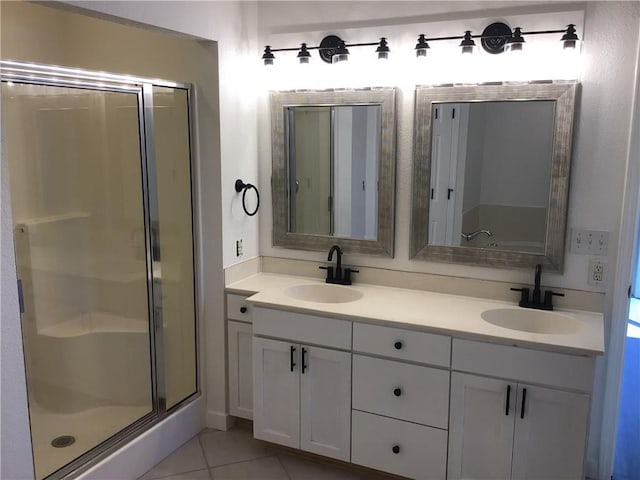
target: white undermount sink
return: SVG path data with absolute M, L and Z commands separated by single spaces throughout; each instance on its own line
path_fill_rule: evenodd
M 487 309 L 481 313 L 482 319 L 489 323 L 503 328 L 531 333 L 546 334 L 572 334 L 577 332 L 581 329 L 581 325 L 580 321 L 570 316 L 561 313 L 539 310 L 533 310 L 510 308 Z
M 363 297 L 363 293 L 357 290 L 344 286 L 328 284 L 306 284 L 302 285 L 295 285 L 290 287 L 285 290 L 285 295 L 297 300 L 324 303 L 346 303 L 358 300 Z

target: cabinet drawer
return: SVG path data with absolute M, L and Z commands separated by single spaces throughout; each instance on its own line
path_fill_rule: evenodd
M 446 336 L 382 326 L 359 323 L 354 323 L 353 332 L 354 351 L 368 353 L 400 359 L 447 367 L 450 365 L 450 349 L 451 341 L 450 337 Z
M 253 331 L 254 335 L 268 336 L 312 344 L 347 350 L 351 350 L 351 322 L 343 320 L 270 309 L 255 307 L 253 313 Z
M 352 412 L 352 463 L 415 479 L 435 480 L 440 479 L 445 479 L 447 436 L 446 431 L 357 411 Z M 396 454 L 393 447 L 398 447 Z
M 226 293 L 227 305 L 227 318 L 252 323 L 252 318 L 253 308 L 246 300 L 248 296 Z
M 448 421 L 449 389 L 450 375 L 448 371 L 358 355 L 353 355 L 353 408 L 359 410 L 378 414 L 440 428 L 447 429 Z
M 459 371 L 482 374 L 510 379 L 590 392 L 592 388 L 594 363 L 594 359 L 590 357 L 583 357 L 552 352 L 541 351 L 466 340 L 453 339 L 452 368 Z

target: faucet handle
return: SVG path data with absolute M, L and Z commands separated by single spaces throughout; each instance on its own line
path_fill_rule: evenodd
M 545 292 L 544 299 L 544 307 L 542 307 L 546 310 L 553 310 L 552 298 L 553 296 L 557 296 L 564 297 L 564 293 L 560 293 L 551 291 L 552 290 L 548 290 Z
M 509 290 L 514 291 L 522 292 L 521 293 L 521 298 L 519 304 L 519 306 L 524 307 L 528 307 L 529 305 L 529 291 L 530 289 L 526 287 L 520 288 L 513 288 L 513 287 Z
M 326 283 L 331 283 L 332 280 L 333 282 L 334 272 L 334 267 L 332 266 L 319 266 L 318 268 L 320 269 L 327 270 Z
M 343 284 L 346 285 L 350 285 L 352 284 L 351 279 L 351 274 L 354 273 L 359 273 L 359 270 L 357 270 L 349 268 L 345 268 L 344 270 L 343 279 Z

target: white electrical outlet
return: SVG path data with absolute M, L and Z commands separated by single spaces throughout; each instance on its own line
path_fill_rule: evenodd
M 599 286 L 603 285 L 605 281 L 606 265 L 603 261 L 596 259 L 591 259 L 589 262 L 589 270 L 587 284 L 594 286 Z
M 576 254 L 597 255 L 605 255 L 606 253 L 609 239 L 609 232 L 605 231 L 600 231 L 572 228 L 571 245 L 571 252 Z

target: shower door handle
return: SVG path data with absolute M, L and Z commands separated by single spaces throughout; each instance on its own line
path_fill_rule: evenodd
M 22 283 L 21 279 L 18 279 L 17 282 L 18 297 L 20 314 L 25 314 L 24 299 Z

